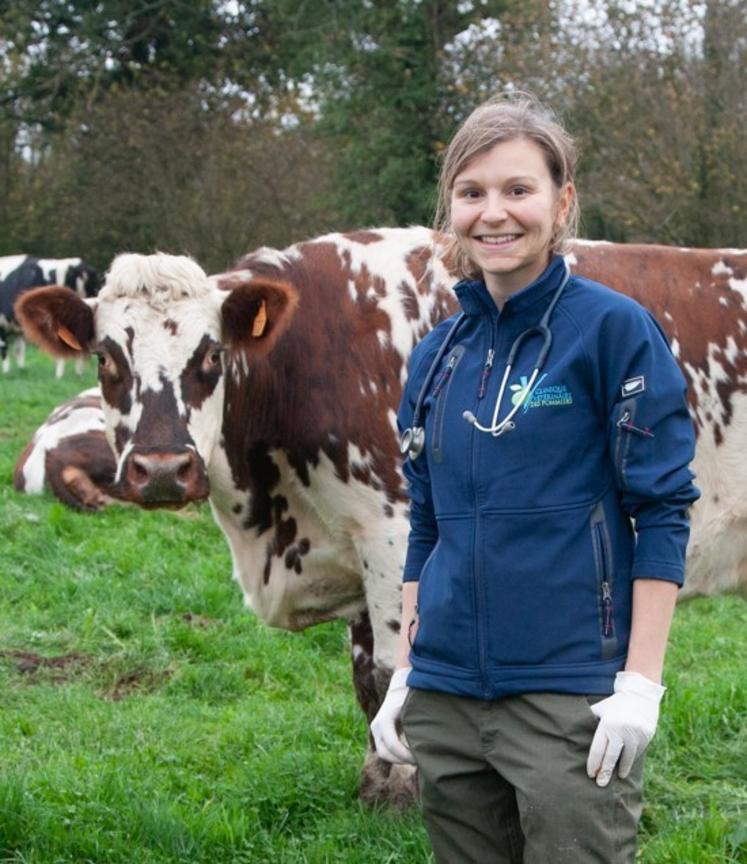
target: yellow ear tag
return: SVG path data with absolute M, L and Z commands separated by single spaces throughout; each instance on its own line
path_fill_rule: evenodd
M 82 347 L 80 343 L 70 330 L 63 326 L 58 326 L 56 333 L 59 339 L 70 347 L 77 351 L 83 351 Z
M 261 337 L 265 330 L 267 322 L 266 301 L 262 299 L 260 306 L 252 326 L 252 337 L 257 338 Z

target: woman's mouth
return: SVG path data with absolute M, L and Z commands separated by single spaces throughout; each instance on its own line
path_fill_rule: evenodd
M 484 235 L 479 235 L 475 238 L 483 245 L 493 248 L 502 248 L 510 245 L 520 239 L 524 235 L 517 233 L 506 234 Z

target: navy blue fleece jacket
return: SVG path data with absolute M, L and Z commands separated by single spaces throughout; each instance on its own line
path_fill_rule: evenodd
M 624 667 L 630 630 L 632 581 L 640 576 L 682 583 L 689 528 L 687 508 L 699 496 L 688 467 L 694 452 L 694 432 L 687 408 L 684 380 L 655 318 L 628 297 L 579 276 L 572 276 L 551 316 L 552 346 L 540 376 L 515 418 L 515 429 L 499 437 L 477 431 L 462 415 L 470 410 L 484 426 L 489 426 L 508 353 L 516 337 L 539 322 L 565 272 L 563 258 L 555 257 L 537 281 L 508 299 L 499 313 L 483 282 L 462 282 L 455 289 L 466 316 L 428 388 L 425 409 L 426 446 L 422 456 L 404 463 L 411 494 L 411 526 L 404 581 L 418 580 L 419 627 L 411 652 L 410 686 L 484 698 L 537 690 L 578 693 L 611 693 L 615 673 Z M 452 319 L 436 327 L 414 350 L 398 418 L 400 430 L 410 426 L 418 393 Z M 504 396 L 501 420 L 526 386 L 542 342 L 534 336 L 522 346 Z

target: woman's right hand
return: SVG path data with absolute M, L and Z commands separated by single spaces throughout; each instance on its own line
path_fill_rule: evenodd
M 398 734 L 397 725 L 406 696 L 408 692 L 407 680 L 411 667 L 408 666 L 396 669 L 392 676 L 384 701 L 370 726 L 378 756 L 383 760 L 393 763 L 404 763 L 415 764 L 415 761 L 403 735 Z

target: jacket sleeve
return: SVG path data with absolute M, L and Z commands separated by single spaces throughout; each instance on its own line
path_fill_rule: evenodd
M 600 328 L 596 355 L 609 431 L 609 450 L 623 507 L 634 523 L 637 540 L 631 578 L 656 578 L 683 584 L 686 548 L 689 536 L 688 508 L 699 496 L 689 465 L 694 455 L 695 435 L 687 404 L 686 383 L 659 325 L 651 314 L 634 302 L 625 299 L 606 319 Z
M 403 473 L 407 481 L 410 498 L 410 530 L 403 576 L 403 582 L 418 581 L 422 570 L 438 539 L 438 530 L 434 512 L 426 455 L 424 451 L 418 459 L 414 460 L 404 456 Z M 411 426 L 418 394 L 431 361 L 416 350 L 411 357 L 408 379 L 399 408 L 397 420 L 399 434 Z

